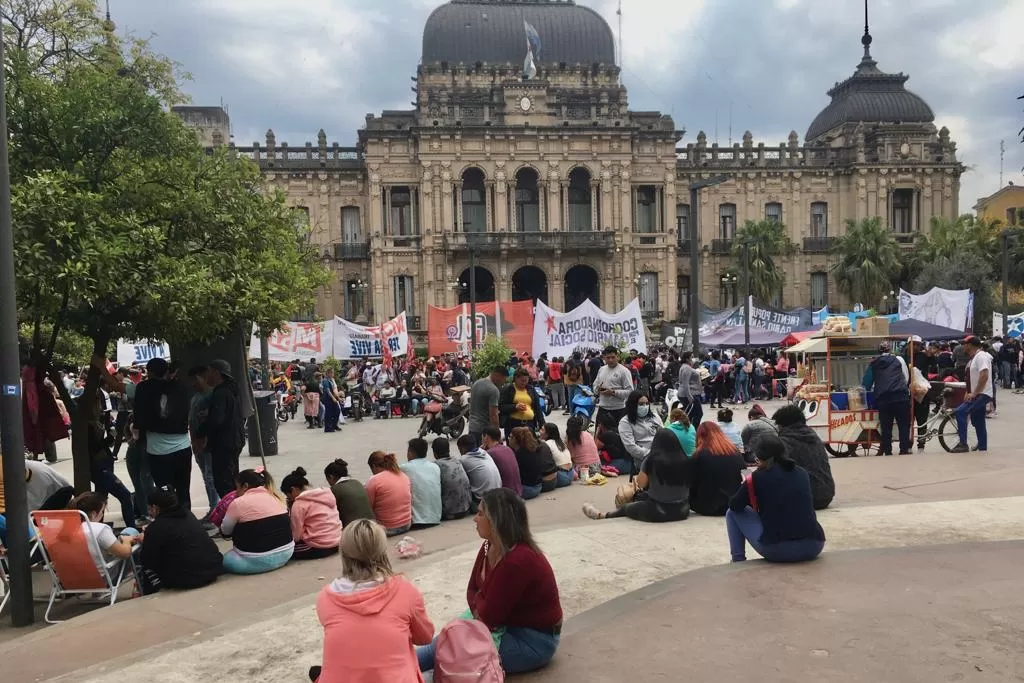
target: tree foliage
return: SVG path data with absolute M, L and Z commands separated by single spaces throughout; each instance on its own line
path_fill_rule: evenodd
M 777 221 L 747 221 L 738 231 L 732 247 L 733 255 L 741 259 L 746 255 L 749 264 L 748 268 L 750 291 L 753 296 L 762 301 L 770 302 L 780 294 L 785 284 L 785 273 L 775 258 L 791 255 L 795 250 L 795 245 L 789 238 L 783 224 Z
M 876 307 L 893 287 L 893 280 L 900 273 L 902 266 L 901 248 L 878 217 L 859 220 L 847 220 L 847 233 L 839 238 L 832 250 L 839 260 L 830 268 L 838 289 L 855 301 L 869 307 Z
M 924 292 L 936 287 L 955 290 L 969 289 L 974 293 L 973 316 L 976 331 L 987 330 L 991 323 L 992 313 L 995 309 L 995 300 L 992 287 L 993 271 L 991 263 L 985 255 L 973 250 L 963 250 L 948 255 L 944 255 L 922 266 L 921 270 L 913 282 L 913 289 L 917 292 Z
M 477 347 L 472 354 L 471 374 L 474 379 L 487 376 L 496 368 L 507 368 L 509 357 L 515 352 L 511 347 L 507 346 L 504 340 L 493 335 L 489 335 Z

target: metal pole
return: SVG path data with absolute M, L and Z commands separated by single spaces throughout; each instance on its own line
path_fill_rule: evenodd
M 1009 235 L 1008 228 L 1002 234 L 1003 257 L 1002 262 L 1002 336 L 1005 343 L 1008 330 L 1008 319 L 1009 315 L 1008 300 L 1009 259 L 1008 251 Z
M 744 341 L 745 345 L 744 350 L 749 357 L 750 349 L 750 302 L 751 296 L 749 278 L 749 245 L 746 243 L 742 244 L 744 291 L 745 295 L 744 304 Z
M 25 479 L 24 441 L 22 418 L 19 348 L 18 343 L 16 289 L 8 148 L 8 137 L 4 70 L 0 69 L 0 437 L 6 506 L 8 562 L 11 585 L 11 604 L 12 624 L 16 627 L 28 626 L 34 622 L 33 592 L 29 555 L 29 516 Z M 0 34 L 0 64 L 4 63 L 3 40 Z
M 469 262 L 469 284 L 471 324 L 471 334 L 470 347 L 471 351 L 475 351 L 477 343 L 476 297 L 475 251 L 474 247 L 470 246 L 468 250 Z
M 700 245 L 700 223 L 699 186 L 695 184 L 690 186 L 690 280 L 689 307 L 691 342 L 691 348 L 694 354 L 699 353 L 699 319 L 700 261 L 699 257 Z
M 259 457 L 264 468 L 266 468 L 266 459 L 263 445 L 261 423 L 259 413 L 259 406 L 256 401 L 251 375 L 248 371 L 248 350 L 243 338 L 242 347 L 242 358 L 246 360 L 246 366 L 240 370 L 244 374 L 245 380 L 245 388 L 249 393 L 249 398 L 253 408 L 253 413 L 250 419 L 253 420 L 257 437 L 254 444 L 250 438 L 249 441 L 250 457 L 255 456 Z M 261 337 L 261 345 L 266 342 L 267 337 Z
M 269 355 L 269 338 L 261 333 L 260 341 L 261 375 L 262 390 L 267 390 L 270 388 Z

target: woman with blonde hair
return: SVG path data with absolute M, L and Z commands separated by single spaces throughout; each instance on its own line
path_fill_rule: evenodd
M 377 450 L 368 457 L 368 465 L 372 473 L 365 486 L 368 499 L 377 521 L 384 526 L 387 536 L 396 536 L 408 531 L 412 523 L 412 483 L 408 476 L 400 469 L 395 454 Z
M 552 452 L 546 443 L 537 440 L 529 427 L 516 427 L 511 430 L 507 444 L 514 452 L 519 467 L 523 490 L 522 498 L 527 500 L 538 497 L 539 493 L 553 491 L 557 485 L 557 467 Z
M 484 492 L 475 520 L 477 532 L 483 541 L 470 576 L 467 591 L 469 610 L 462 618 L 479 620 L 490 630 L 499 654 L 502 668 L 507 675 L 532 671 L 546 666 L 554 656 L 559 645 L 563 616 L 557 584 L 551 565 L 534 540 L 529 527 L 526 505 L 511 489 L 499 488 Z M 433 671 L 435 663 L 435 648 L 433 644 L 416 650 L 421 671 Z
M 394 572 L 388 556 L 388 544 L 385 529 L 376 522 L 361 518 L 344 527 L 340 546 L 342 574 L 319 592 L 316 604 L 317 615 L 324 629 L 323 665 L 309 669 L 310 680 L 322 683 L 345 683 L 356 680 L 362 683 L 423 682 L 414 646 L 430 644 L 435 629 L 426 612 L 423 596 L 414 585 Z

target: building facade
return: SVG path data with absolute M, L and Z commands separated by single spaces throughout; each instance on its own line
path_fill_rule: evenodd
M 475 263 L 477 301 L 540 298 L 556 309 L 568 310 L 588 297 L 606 310 L 616 310 L 636 296 L 650 320 L 686 320 L 690 288 L 698 285 L 701 302 L 715 308 L 742 301 L 731 242 L 746 220 L 781 220 L 798 249 L 782 258 L 787 283 L 773 303 L 785 307 L 848 306 L 829 280 L 830 248 L 845 231 L 845 221 L 879 216 L 908 247 L 934 216 L 957 216 L 961 167 L 947 129 L 936 130 L 931 108 L 903 86 L 908 76 L 881 72 L 870 55 L 870 34 L 862 38 L 864 56 L 852 76 L 828 91 L 832 101 L 813 121 L 802 144 L 795 130 L 782 144 L 756 143 L 749 131 L 733 146 L 709 144 L 703 131 L 683 146 L 684 133 L 666 114 L 630 110 L 609 25 L 595 12 L 570 0 L 453 0 L 437 8 L 425 24 L 421 62 L 415 77 L 415 109 L 368 115 L 354 148 L 329 144 L 322 129 L 316 141 L 293 148 L 268 131 L 264 141 L 236 150 L 259 163 L 269 185 L 285 191 L 293 204 L 308 213 L 313 239 L 336 275 L 333 284 L 318 296 L 317 315 L 381 321 L 405 309 L 414 329 L 425 330 L 428 305 L 451 306 L 470 299 L 470 250 Z M 203 140 L 229 139 L 226 119 L 186 107 L 178 110 L 202 129 Z M 730 180 L 700 192 L 698 207 L 690 206 L 690 183 L 723 174 Z M 526 23 L 541 38 L 540 50 L 526 66 Z M 699 283 L 690 276 L 690 250 L 699 249 Z
M 1018 186 L 1011 182 L 990 196 L 979 199 L 975 205 L 974 209 L 978 218 L 1001 221 L 1003 225 L 1012 226 L 1024 225 L 1024 187 Z

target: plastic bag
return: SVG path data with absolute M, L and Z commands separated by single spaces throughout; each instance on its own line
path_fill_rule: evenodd
M 415 559 L 421 556 L 422 552 L 421 548 L 417 541 L 412 536 L 405 536 L 396 544 L 396 553 L 400 559 Z
M 925 397 L 931 388 L 931 384 L 919 369 L 915 366 L 912 370 L 911 388 L 911 392 L 916 402 L 921 402 Z

